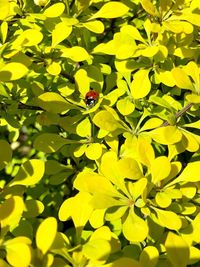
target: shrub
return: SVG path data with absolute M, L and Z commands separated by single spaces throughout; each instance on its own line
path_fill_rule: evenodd
M 200 18 L 199 0 L 124 0 L 120 1 L 84 0 L 68 0 L 56 1 L 50 0 L 20 1 L 0 0 L 0 102 L 1 108 L 0 129 L 1 133 L 0 146 L 1 191 L 0 218 L 1 233 L 0 240 L 0 266 L 29 267 L 87 267 L 176 267 L 199 266 L 200 254 L 200 210 L 199 206 L 200 168 L 199 106 L 200 100 L 199 34 Z M 94 97 L 88 106 L 85 97 Z

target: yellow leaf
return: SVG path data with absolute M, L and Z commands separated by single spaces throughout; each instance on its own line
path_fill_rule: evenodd
M 46 9 L 45 10 L 43 14 L 47 17 L 50 18 L 60 17 L 63 13 L 65 9 L 65 7 L 64 3 L 60 3 L 62 2 L 58 3 L 52 5 Z
M 40 181 L 44 174 L 44 169 L 45 171 L 44 165 L 45 167 L 44 162 L 43 160 L 35 159 L 31 159 L 22 164 L 17 174 L 13 180 L 9 183 L 9 186 L 18 185 L 16 184 L 28 186 L 33 185 L 34 185 Z
M 167 126 L 165 127 L 161 127 L 153 130 L 148 133 L 148 135 L 154 139 L 157 142 L 161 144 L 168 145 L 178 143 L 182 138 L 182 134 L 180 130 L 175 126 Z
M 199 144 L 198 142 L 192 134 L 189 133 L 191 132 L 182 131 L 182 133 L 185 137 L 187 141 L 186 143 L 186 147 L 185 147 L 187 151 L 192 152 L 196 152 L 199 148 Z
M 169 159 L 165 156 L 161 156 L 156 158 L 155 159 L 151 164 L 152 183 L 156 184 L 158 183 L 167 177 L 170 173 L 171 169 L 171 165 Z M 162 169 L 161 167 L 162 165 Z
M 86 94 L 89 91 L 90 87 L 90 83 L 88 75 L 86 71 L 87 70 L 81 69 L 79 69 L 75 74 L 74 76 L 76 84 L 77 87 L 79 91 L 83 97 L 84 99 Z
M 134 75 L 134 79 L 132 83 L 131 84 L 131 88 L 130 86 L 131 93 L 134 99 L 139 99 L 144 97 L 147 96 L 151 89 L 151 84 L 149 78 L 149 69 L 142 69 L 138 71 Z
M 173 71 L 171 71 L 174 78 L 176 84 L 179 88 L 184 89 L 188 89 L 192 91 L 194 91 L 194 87 L 191 81 L 187 75 L 184 70 L 178 67 L 175 68 L 171 70 Z
M 84 27 L 91 31 L 95 33 L 100 34 L 104 32 L 104 25 L 101 21 L 95 20 L 94 21 L 86 22 L 82 24 Z
M 137 261 L 128 257 L 120 257 L 120 258 L 116 260 L 113 262 L 103 265 L 105 267 L 120 267 L 124 266 L 125 267 L 142 267 L 144 266 L 140 266 L 142 265 Z
M 11 62 L 3 66 L 0 70 L 0 81 L 4 82 L 8 82 L 13 80 L 17 80 L 21 78 L 27 74 L 28 70 L 28 68 L 24 65 L 20 63 L 15 62 Z
M 19 267 L 26 267 L 30 265 L 31 259 L 31 251 L 30 247 L 26 244 L 22 243 L 18 243 L 14 244 L 10 244 L 6 246 L 6 250 L 7 254 L 6 256 L 7 260 L 12 266 Z
M 91 19 L 100 18 L 114 18 L 121 17 L 127 13 L 129 9 L 126 5 L 120 2 L 113 1 L 109 1 L 111 2 L 106 3 L 101 7 L 99 11 L 97 11 L 94 15 L 90 17 L 90 21 Z
M 166 193 L 168 192 L 163 191 L 165 192 L 158 192 L 156 195 L 155 200 L 158 206 L 162 208 L 166 208 L 170 206 L 172 201 L 168 194 Z
M 32 199 L 28 199 L 30 200 L 25 200 L 25 207 L 23 215 L 26 218 L 31 218 L 36 217 L 43 212 L 44 208 L 44 206 L 42 202 L 38 200 Z
M 47 68 L 47 72 L 52 75 L 56 76 L 60 74 L 61 70 L 61 68 L 60 64 L 56 62 L 52 62 Z
M 78 46 L 74 46 L 70 48 L 66 48 L 62 49 L 62 55 L 60 56 L 64 57 L 69 58 L 73 61 L 78 62 L 87 60 L 90 57 L 88 53 L 85 49 L 85 48 Z
M 76 128 L 76 132 L 79 136 L 84 137 L 89 137 L 91 136 L 91 132 L 92 126 L 90 121 L 88 117 L 87 117 L 79 123 L 78 124 Z
M 57 24 L 56 24 L 55 28 L 52 32 L 52 47 L 54 47 L 64 40 L 71 34 L 72 30 L 72 26 L 67 26 L 65 22 L 61 22 Z
M 137 181 L 133 183 L 129 183 L 128 186 L 129 186 L 129 190 L 134 201 L 136 201 L 138 197 L 142 195 L 144 191 L 147 186 L 147 180 L 146 178 L 142 178 Z
M 173 265 L 175 267 L 186 267 L 188 263 L 189 259 L 189 247 L 182 237 L 172 232 L 169 232 L 166 239 L 165 244 L 167 255 L 168 258 Z
M 153 3 L 149 0 L 141 0 L 140 2 L 144 10 L 148 13 L 153 16 L 158 16 L 158 12 L 156 8 Z
M 10 5 L 9 0 L 0 0 L 0 20 L 4 20 L 9 14 L 10 9 Z
M 91 226 L 96 229 L 97 228 L 102 227 L 104 225 L 104 221 L 106 209 L 95 209 L 92 213 L 89 220 Z
M 57 231 L 57 222 L 55 218 L 53 217 L 48 217 L 41 222 L 37 230 L 36 235 L 36 244 L 38 249 L 44 254 L 46 254 L 48 250 L 49 250 L 55 239 Z
M 20 36 L 21 37 L 23 37 L 22 45 L 28 47 L 37 45 L 41 42 L 43 38 L 43 34 L 38 30 L 34 29 L 27 29 L 29 30 L 25 30 Z
M 136 180 L 142 178 L 144 176 L 140 167 L 138 163 L 135 159 L 129 158 L 122 158 L 124 159 L 120 159 L 117 164 L 119 169 L 118 171 L 122 177 L 127 178 L 132 180 Z
M 139 159 L 139 161 L 143 164 L 147 166 L 150 166 L 153 161 L 154 161 L 155 157 L 154 149 L 153 148 L 149 140 L 146 138 L 142 136 L 140 136 L 138 137 L 137 146 L 137 151 Z
M 147 237 L 148 233 L 148 227 L 146 222 L 134 213 L 133 209 L 131 208 L 129 211 L 128 215 L 123 224 L 122 229 L 124 235 L 126 239 L 132 242 L 142 242 Z
M 142 36 L 141 35 L 137 28 L 132 25 L 125 25 L 121 27 L 120 31 L 125 33 L 131 36 L 136 40 L 143 42 L 141 43 L 146 43 L 146 42 Z
M 140 255 L 139 261 L 142 266 L 145 267 L 156 267 L 156 265 L 158 261 L 159 257 L 159 253 L 156 247 L 152 246 L 146 246 L 143 250 L 141 254 Z
M 188 163 L 184 170 L 182 172 L 173 182 L 174 184 L 180 182 L 196 182 L 200 181 L 200 175 L 199 171 L 200 165 L 200 161 L 196 161 L 194 162 Z
M 150 119 L 146 121 L 142 127 L 140 128 L 140 132 L 148 130 L 155 128 L 156 128 L 162 125 L 163 122 L 164 121 L 159 118 L 150 118 Z
M 135 110 L 135 106 L 133 102 L 128 98 L 130 97 L 126 97 L 126 98 L 121 99 L 117 101 L 117 108 L 121 114 L 126 116 L 127 115 L 131 114 Z
M 187 94 L 186 97 L 187 101 L 194 104 L 199 104 L 200 102 L 200 95 L 194 94 Z
M 85 257 L 91 260 L 95 260 L 106 261 L 109 256 L 111 252 L 111 247 L 110 243 L 106 240 L 101 238 L 102 239 L 94 239 L 96 240 L 90 239 L 88 242 L 84 244 L 82 250 Z
M 85 152 L 85 154 L 87 158 L 92 160 L 96 160 L 100 158 L 102 154 L 102 145 L 98 143 L 91 143 L 93 144 L 89 144 L 86 149 Z
M 157 208 L 153 208 L 157 214 L 157 217 L 160 224 L 162 226 L 172 230 L 179 230 L 181 228 L 182 224 L 182 222 L 179 216 L 175 213 L 171 211 L 163 210 Z
M 118 122 L 110 112 L 106 110 L 101 110 L 93 117 L 93 121 L 95 125 L 99 127 L 101 129 L 108 131 L 114 131 L 119 127 L 119 123 Z

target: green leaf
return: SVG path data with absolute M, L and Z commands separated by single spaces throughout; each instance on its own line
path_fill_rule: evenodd
M 67 26 L 65 22 L 62 22 L 58 23 L 55 27 L 55 28 L 52 32 L 52 47 L 54 47 L 64 40 L 71 34 L 72 30 L 72 26 Z
M 38 200 L 32 199 L 28 199 L 30 200 L 26 200 L 24 204 L 25 204 L 25 207 L 23 215 L 26 218 L 31 218 L 36 217 L 43 212 L 44 208 L 44 206 L 42 202 Z
M 166 239 L 165 243 L 166 253 L 167 251 L 167 256 L 170 261 L 173 265 L 175 267 L 186 267 L 188 263 L 189 259 L 189 247 L 188 245 L 181 236 L 179 236 L 176 234 L 172 232 L 169 232 Z
M 109 1 L 111 2 L 106 3 L 101 7 L 99 11 L 97 11 L 94 15 L 90 17 L 90 21 L 91 19 L 102 18 L 114 18 L 121 17 L 127 13 L 129 9 L 126 5 L 120 2 L 113 1 Z
M 139 263 L 140 261 L 141 265 L 145 267 L 145 266 L 152 267 L 156 267 L 156 265 L 158 261 L 159 257 L 159 253 L 156 247 L 152 246 L 146 246 L 143 250 L 141 254 L 140 253 L 140 258 Z
M 0 153 L 0 170 L 2 169 L 11 161 L 12 157 L 12 150 L 8 142 L 4 140 L 0 140 L 0 148 L 1 146 Z
M 0 81 L 5 82 L 7 82 L 20 79 L 27 74 L 28 70 L 28 68 L 24 65 L 20 63 L 15 62 L 11 62 L 3 66 L 0 70 Z
M 70 48 L 66 48 L 62 49 L 62 55 L 60 56 L 64 57 L 69 58 L 75 62 L 79 62 L 84 61 L 90 58 L 89 54 L 88 53 L 85 48 L 78 46 L 74 46 Z
M 60 113 L 68 111 L 70 108 L 71 110 L 72 105 L 65 100 L 62 96 L 57 93 L 53 92 L 45 92 L 37 97 L 35 100 L 35 104 L 39 106 L 43 109 L 49 112 L 56 113 Z
M 140 242 L 144 241 L 148 234 L 148 227 L 146 222 L 134 213 L 133 209 L 130 209 L 128 215 L 123 224 L 122 229 L 124 235 L 126 239 L 132 242 Z
M 28 186 L 34 185 L 40 181 L 44 174 L 44 162 L 43 160 L 35 159 L 31 159 L 22 164 L 17 174 L 13 180 L 9 183 L 9 186 L 18 185 L 16 184 Z
M 4 20 L 9 14 L 10 9 L 10 5 L 9 0 L 0 0 L 0 20 Z
M 45 10 L 43 14 L 47 17 L 50 18 L 60 17 L 63 13 L 65 9 L 65 7 L 64 3 L 60 3 L 62 2 L 58 3 L 52 5 L 46 9 Z
M 131 93 L 134 99 L 139 99 L 144 97 L 147 96 L 151 89 L 151 84 L 149 78 L 149 69 L 140 69 L 142 70 L 138 70 L 134 75 L 134 78 L 131 84 L 130 91 L 131 89 Z
M 33 147 L 39 151 L 42 151 L 46 153 L 53 153 L 60 149 L 60 148 L 66 144 L 70 144 L 75 142 L 76 144 L 76 141 L 72 141 L 65 139 L 62 137 L 56 134 L 50 133 L 43 133 L 45 134 L 41 134 L 35 138 L 33 146 L 35 146 Z
M 41 222 L 37 230 L 36 235 L 36 243 L 37 247 L 43 254 L 43 255 L 47 253 L 48 249 L 49 250 L 55 239 L 57 231 L 57 222 L 55 218 L 53 217 L 48 217 Z

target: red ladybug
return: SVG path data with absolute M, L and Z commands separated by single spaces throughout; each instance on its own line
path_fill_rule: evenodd
M 91 90 L 88 92 L 87 93 L 85 97 L 85 101 L 87 108 L 91 108 L 95 105 L 98 100 L 99 96 L 99 93 L 93 90 Z

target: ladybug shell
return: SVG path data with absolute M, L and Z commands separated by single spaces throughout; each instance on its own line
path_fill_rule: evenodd
M 93 90 L 92 90 L 88 92 L 85 97 L 86 106 L 90 108 L 93 107 L 96 103 L 98 99 L 99 95 L 99 93 Z

